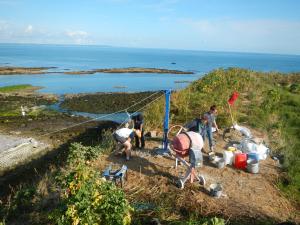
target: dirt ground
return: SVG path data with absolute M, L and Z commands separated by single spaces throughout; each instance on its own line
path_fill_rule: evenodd
M 159 146 L 162 142 L 153 140 L 146 140 L 146 148 L 142 150 L 133 150 L 131 159 L 128 163 L 123 156 L 113 154 L 100 156 L 99 160 L 94 162 L 94 166 L 101 171 L 111 163 L 118 165 L 126 164 L 129 168 L 128 173 L 128 179 L 125 184 L 124 189 L 127 197 L 131 204 L 135 204 L 146 203 L 154 206 L 152 208 L 159 208 L 164 220 L 180 220 L 182 215 L 189 212 L 194 212 L 204 216 L 219 216 L 231 220 L 233 219 L 238 220 L 244 218 L 258 220 L 270 219 L 277 222 L 281 222 L 289 220 L 300 223 L 299 209 L 283 196 L 276 186 L 281 170 L 277 162 L 269 158 L 265 161 L 261 161 L 259 174 L 251 174 L 245 171 L 238 170 L 230 166 L 220 169 L 216 168 L 209 161 L 206 153 L 204 153 L 204 166 L 197 171 L 204 176 L 207 184 L 203 187 L 196 183 L 191 184 L 187 183 L 183 191 L 175 185 L 179 177 L 184 174 L 186 169 L 181 165 L 175 170 L 175 159 L 171 157 L 164 157 L 155 155 L 155 148 Z M 51 132 L 67 126 L 71 126 L 77 123 L 83 122 L 85 119 L 80 117 L 60 116 L 58 117 L 52 117 L 33 120 L 17 120 L 5 122 L 5 126 L 0 126 L 0 133 L 9 134 L 13 135 L 17 132 L 17 136 L 32 137 L 49 144 L 56 148 L 64 143 L 69 142 L 79 141 L 89 145 L 94 144 L 98 144 L 96 138 L 99 133 L 99 122 L 94 121 L 83 126 L 73 128 L 43 137 L 38 137 L 39 135 Z M 224 189 L 222 198 L 214 198 L 209 195 L 209 185 L 213 183 L 221 183 Z M 216 150 L 220 155 L 223 150 L 227 148 L 227 145 L 220 136 L 216 135 Z M 149 210 L 144 216 L 155 216 L 155 210 Z M 255 136 L 264 137 L 257 132 L 253 132 Z M 113 124 L 107 124 L 106 127 L 111 127 Z M 165 215 L 162 211 L 166 210 Z
M 176 182 L 179 176 L 184 175 L 186 169 L 182 165 L 175 169 L 175 159 L 171 157 L 156 156 L 154 149 L 161 143 L 153 141 L 147 141 L 145 150 L 133 150 L 131 159 L 128 163 L 123 156 L 112 154 L 107 156 L 103 156 L 94 165 L 101 170 L 111 163 L 116 166 L 126 164 L 129 168 L 127 181 L 124 188 L 128 198 L 131 202 L 139 202 L 156 204 L 156 205 L 168 207 L 172 206 L 174 210 L 173 215 L 168 214 L 165 220 L 180 219 L 177 212 L 191 211 L 203 215 L 217 215 L 229 219 L 242 219 L 244 218 L 257 220 L 259 219 L 263 220 L 267 219 L 279 222 L 290 220 L 299 223 L 300 221 L 299 210 L 288 201 L 280 192 L 276 186 L 280 173 L 280 168 L 277 162 L 268 157 L 267 160 L 261 161 L 259 174 L 252 174 L 245 171 L 239 170 L 227 165 L 224 169 L 219 169 L 209 162 L 207 154 L 204 152 L 204 166 L 197 171 L 204 176 L 207 184 L 203 187 L 195 182 L 192 184 L 188 183 L 183 190 L 176 187 Z M 223 195 L 219 198 L 211 197 L 209 193 L 209 185 L 213 183 L 219 183 L 224 187 Z M 227 146 L 220 136 L 217 136 L 216 152 L 220 154 Z

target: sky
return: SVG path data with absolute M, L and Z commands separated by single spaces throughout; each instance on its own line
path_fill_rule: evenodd
M 55 44 L 105 45 L 126 47 L 179 49 L 217 51 L 249 52 L 287 54 L 300 54 L 300 0 L 0 0 L 0 43 L 22 43 Z

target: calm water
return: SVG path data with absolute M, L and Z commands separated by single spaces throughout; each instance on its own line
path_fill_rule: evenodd
M 126 91 L 130 92 L 167 89 L 177 89 L 182 88 L 189 83 L 177 83 L 174 81 L 192 81 L 197 79 L 205 73 L 217 68 L 239 67 L 262 71 L 269 71 L 292 72 L 300 71 L 300 56 L 290 55 L 257 54 L 191 51 L 150 49 L 117 48 L 113 47 L 89 46 L 72 46 L 38 45 L 0 44 L 0 66 L 7 66 L 58 67 L 53 71 L 76 70 L 84 70 L 102 68 L 145 67 L 172 69 L 196 72 L 194 75 L 158 74 L 107 74 L 101 73 L 90 75 L 68 75 L 60 74 L 26 75 L 0 76 L 0 86 L 19 84 L 30 84 L 45 87 L 39 91 L 44 92 L 62 94 L 66 93 L 97 92 Z M 115 86 L 125 86 L 126 88 L 115 88 Z

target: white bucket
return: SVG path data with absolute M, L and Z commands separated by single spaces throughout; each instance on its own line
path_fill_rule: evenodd
M 223 158 L 226 166 L 227 165 L 232 165 L 234 158 L 234 152 L 225 150 L 223 153 Z

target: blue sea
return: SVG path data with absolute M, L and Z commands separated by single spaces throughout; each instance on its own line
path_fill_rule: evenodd
M 0 44 L 0 66 L 50 67 L 57 67 L 49 71 L 88 70 L 102 68 L 114 68 L 137 67 L 173 69 L 194 72 L 194 74 L 183 75 L 173 74 L 124 73 L 116 74 L 101 73 L 86 75 L 69 75 L 52 73 L 37 75 L 14 75 L 10 76 L 0 75 L 0 86 L 20 84 L 29 84 L 43 87 L 40 92 L 60 94 L 73 93 L 108 92 L 127 92 L 152 91 L 166 89 L 180 89 L 186 86 L 190 82 L 199 78 L 213 69 L 220 68 L 237 67 L 261 71 L 300 72 L 300 55 L 286 55 L 243 53 L 198 51 L 178 50 L 126 48 L 102 46 L 46 45 L 20 44 Z M 116 88 L 117 85 L 124 88 Z

